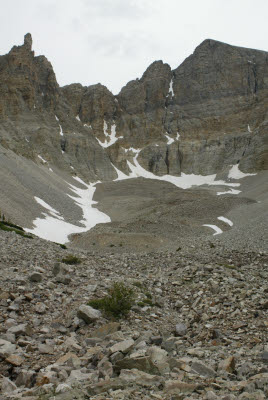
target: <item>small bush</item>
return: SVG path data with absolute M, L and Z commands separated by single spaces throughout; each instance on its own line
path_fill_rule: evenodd
M 13 222 L 7 221 L 2 221 L 0 222 L 6 226 L 11 227 L 9 228 L 14 228 L 23 232 L 24 232 L 24 229 L 21 227 L 17 225 L 12 223 Z
M 133 286 L 135 286 L 140 289 L 143 289 L 143 284 L 139 281 L 135 281 L 134 283 L 133 281 Z
M 126 286 L 121 282 L 115 282 L 108 292 L 108 295 L 103 298 L 99 299 L 95 299 L 91 300 L 88 304 L 94 308 L 102 310 L 108 315 L 110 315 L 117 319 L 121 317 L 126 317 L 128 314 L 131 308 L 134 303 L 134 293 L 132 289 Z
M 23 229 L 23 228 L 17 226 L 9 222 L 4 221 L 0 221 L 0 229 L 4 231 L 13 232 L 14 232 L 17 234 L 26 238 L 33 238 L 32 236 L 25 233 Z
M 63 263 L 71 265 L 79 264 L 83 261 L 81 259 L 71 254 L 68 255 L 64 258 L 62 260 Z

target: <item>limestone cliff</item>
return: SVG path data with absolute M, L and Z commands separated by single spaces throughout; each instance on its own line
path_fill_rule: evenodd
M 132 147 L 142 149 L 138 158 L 143 167 L 157 174 L 178 174 L 182 171 L 187 173 L 206 174 L 218 172 L 232 164 L 240 163 L 240 168 L 246 171 L 268 169 L 267 134 L 268 112 L 268 52 L 236 47 L 209 39 L 204 41 L 178 68 L 172 71 L 169 66 L 161 61 L 154 62 L 146 71 L 140 80 L 131 81 L 122 89 L 118 96 L 113 97 L 109 91 L 100 85 L 91 86 L 87 88 L 80 87 L 80 97 L 76 95 L 77 86 L 72 85 L 62 88 L 63 92 L 80 116 L 82 121 L 92 125 L 94 134 L 101 139 L 103 135 L 103 120 L 110 126 L 116 124 L 117 137 L 123 137 L 107 148 L 111 160 L 121 169 L 127 171 L 125 149 Z
M 115 178 L 116 174 L 111 162 L 124 172 L 128 172 L 127 160 L 132 161 L 135 153 L 131 149 L 140 149 L 138 160 L 143 167 L 157 175 L 168 174 L 176 175 L 182 173 L 209 174 L 223 171 L 233 164 L 239 163 L 241 170 L 249 172 L 268 168 L 268 53 L 262 51 L 236 47 L 209 39 L 204 41 L 179 67 L 172 71 L 168 64 L 158 61 L 150 65 L 141 78 L 130 82 L 115 96 L 104 86 L 100 84 L 84 87 L 78 83 L 59 88 L 50 62 L 43 56 L 34 57 L 31 35 L 26 34 L 23 46 L 14 46 L 7 55 L 0 57 L 0 144 L 39 163 L 45 160 L 52 165 L 70 173 L 74 170 L 84 178 L 90 180 L 107 180 Z
M 44 163 L 71 173 L 74 169 L 85 178 L 92 180 L 100 179 L 104 180 L 116 177 L 116 173 L 110 163 L 108 156 L 101 147 L 88 127 L 84 127 L 76 118 L 72 108 L 63 95 L 60 89 L 50 62 L 43 56 L 36 57 L 31 49 L 32 43 L 31 34 L 26 34 L 23 46 L 14 46 L 8 54 L 0 57 L 0 144 L 19 154 L 36 161 L 38 163 Z

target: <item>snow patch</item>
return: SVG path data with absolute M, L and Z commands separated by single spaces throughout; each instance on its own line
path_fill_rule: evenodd
M 81 121 L 79 115 L 77 115 L 76 118 L 80 123 Z
M 129 179 L 133 178 L 132 174 L 128 175 L 124 174 L 123 172 L 118 169 L 112 164 L 113 167 L 116 171 L 118 176 L 117 177 L 114 181 L 117 181 Z
M 180 188 L 185 189 L 191 188 L 193 186 L 200 186 L 205 184 L 210 185 L 224 185 L 233 187 L 241 185 L 238 183 L 228 183 L 222 180 L 215 180 L 216 174 L 204 176 L 202 175 L 187 174 L 181 173 L 180 177 L 170 175 L 158 176 L 146 170 L 138 163 L 137 159 L 139 152 L 133 159 L 133 163 L 127 162 L 128 165 L 131 172 L 131 175 L 128 176 L 128 180 L 131 176 L 131 178 L 143 177 L 143 178 L 159 180 L 166 181 L 171 183 Z
M 167 140 L 167 145 L 168 145 L 172 144 L 175 140 L 172 138 L 167 134 L 165 134 L 165 138 L 166 137 L 168 141 Z
M 42 160 L 41 161 L 44 163 L 48 163 L 47 162 L 44 158 L 43 159 L 41 155 L 38 155 L 38 158 Z
M 40 198 L 35 196 L 34 198 L 37 202 L 39 204 L 43 207 L 48 210 L 51 215 L 58 219 L 63 220 L 63 218 L 58 211 L 51 207 L 50 205 Z M 46 213 L 45 215 L 47 215 Z
M 62 137 L 63 135 L 64 137 L 63 132 L 61 125 L 59 123 L 60 130 L 60 134 Z M 56 120 L 59 122 L 59 118 L 55 115 Z
M 248 125 L 248 132 L 251 133 L 252 133 L 249 123 Z
M 158 176 L 150 172 L 145 169 L 139 164 L 137 159 L 140 151 L 136 149 L 137 154 L 135 156 L 132 163 L 127 160 L 127 163 L 130 170 L 131 171 L 129 175 L 127 175 L 120 171 L 114 166 L 117 172 L 118 177 L 114 180 L 119 180 L 135 178 L 140 178 L 154 179 L 171 183 L 176 186 L 182 189 L 188 189 L 193 186 L 210 185 L 222 185 L 235 187 L 236 186 L 240 186 L 240 183 L 228 183 L 222 180 L 215 180 L 217 174 L 211 175 L 200 175 L 188 174 L 181 173 L 181 176 L 176 176 L 168 175 Z
M 226 223 L 230 226 L 233 226 L 233 222 L 225 217 L 221 216 L 217 218 L 219 219 L 217 220 L 220 220 Z
M 222 233 L 223 232 L 218 226 L 214 225 L 207 224 L 203 224 L 202 226 L 206 226 L 211 228 L 216 232 L 212 235 L 214 236 Z
M 240 190 L 232 189 L 228 190 L 230 191 L 221 192 L 217 192 L 217 195 L 222 195 L 229 194 L 236 195 L 242 192 Z
M 84 232 L 89 230 L 99 223 L 107 223 L 111 221 L 109 216 L 103 213 L 96 208 L 91 207 L 93 204 L 97 204 L 97 202 L 93 201 L 93 196 L 96 189 L 95 185 L 99 182 L 88 185 L 79 178 L 74 178 L 86 187 L 85 189 L 80 189 L 73 185 L 69 184 L 70 188 L 74 192 L 75 196 L 67 195 L 83 210 L 83 219 L 79 222 L 84 226 L 77 226 L 67 222 L 59 215 L 58 211 L 54 209 L 41 199 L 34 197 L 38 202 L 49 211 L 50 215 L 44 213 L 45 218 L 36 218 L 33 223 L 35 227 L 32 229 L 25 229 L 26 232 L 32 233 L 44 239 L 63 244 L 68 242 L 68 236 L 71 234 Z
M 115 123 L 111 125 L 111 133 L 109 134 L 107 130 L 108 128 L 108 126 L 105 120 L 104 119 L 103 132 L 107 139 L 106 138 L 104 142 L 102 142 L 97 138 L 96 138 L 101 146 L 104 148 L 106 148 L 110 146 L 116 142 L 119 139 L 123 138 L 123 136 L 117 137 L 116 136 L 116 125 Z
M 243 173 L 243 172 L 239 170 L 239 165 L 237 164 L 232 166 L 228 174 L 228 178 L 231 179 L 241 179 L 248 176 L 253 176 L 258 174 L 255 173 Z
M 174 97 L 173 82 L 173 77 L 170 82 L 168 95 L 165 97 L 168 97 L 171 92 L 172 97 Z
M 180 137 L 179 131 L 178 133 L 177 131 L 176 140 L 178 141 Z
M 125 153 L 126 153 L 130 151 L 137 154 L 138 153 L 142 150 L 140 149 L 136 149 L 132 147 L 126 149 L 125 147 Z

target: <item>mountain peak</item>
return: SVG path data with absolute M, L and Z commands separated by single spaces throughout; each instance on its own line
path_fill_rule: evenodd
M 32 49 L 32 37 L 30 33 L 27 33 L 24 37 L 24 47 L 31 51 Z

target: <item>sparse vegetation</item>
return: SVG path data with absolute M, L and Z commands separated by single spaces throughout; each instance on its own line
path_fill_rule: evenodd
M 83 261 L 80 258 L 71 254 L 68 254 L 64 259 L 63 257 L 62 262 L 66 264 L 72 265 L 76 265 L 81 263 Z
M 34 238 L 30 235 L 26 234 L 23 228 L 13 223 L 8 219 L 9 220 L 6 220 L 5 215 L 0 213 L 0 229 L 4 231 L 13 232 L 26 238 Z
M 228 269 L 235 269 L 237 268 L 233 265 L 227 264 L 223 264 L 224 267 Z
M 63 249 L 67 249 L 66 245 L 55 242 L 54 243 L 59 246 Z
M 135 286 L 140 289 L 143 289 L 143 284 L 139 281 L 135 281 L 133 284 L 133 286 Z
M 88 304 L 94 308 L 104 311 L 108 315 L 112 316 L 117 319 L 121 317 L 126 317 L 128 314 L 131 308 L 134 303 L 134 291 L 130 288 L 126 286 L 121 282 L 115 282 L 108 292 L 108 295 L 100 299 L 95 299 L 91 300 Z

